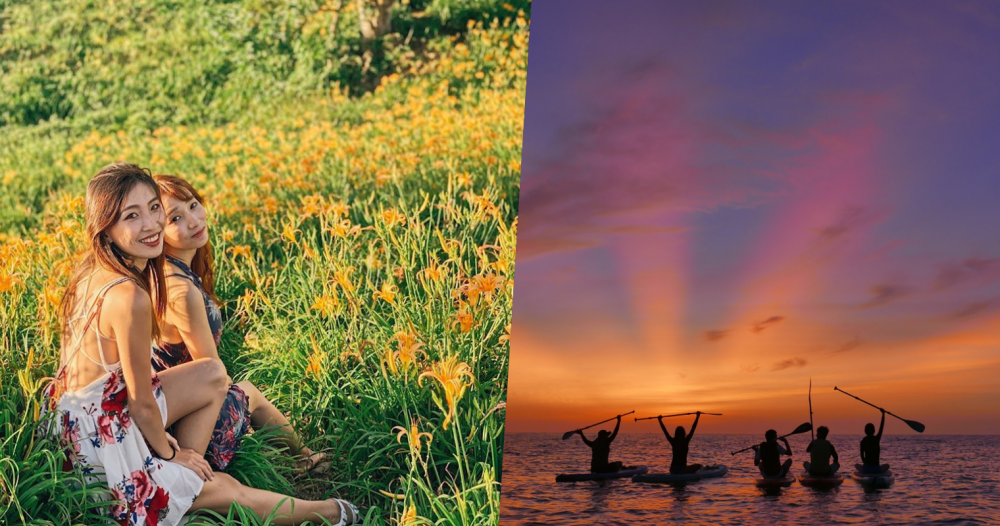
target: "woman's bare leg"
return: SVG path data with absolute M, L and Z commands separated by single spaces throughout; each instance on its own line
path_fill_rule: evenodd
M 209 442 L 228 390 L 228 382 L 224 367 L 216 360 L 205 358 L 179 365 L 158 373 L 167 402 L 167 426 L 175 424 L 175 437 L 181 447 L 189 448 L 205 455 Z
M 288 420 L 259 390 L 254 384 L 248 381 L 244 381 L 236 384 L 245 391 L 249 399 L 251 415 L 251 424 L 256 430 L 268 426 L 275 426 L 281 428 L 281 438 L 292 452 L 297 454 L 307 461 L 315 454 L 310 448 L 304 446 Z M 313 466 L 322 462 L 324 458 L 316 458 Z M 306 461 L 305 469 L 313 467 Z
M 224 514 L 228 512 L 232 503 L 237 503 L 252 510 L 261 518 L 265 518 L 281 503 L 274 524 L 285 525 L 294 525 L 309 521 L 318 521 L 325 518 L 336 524 L 341 520 L 340 507 L 335 500 L 314 501 L 292 498 L 288 496 L 244 486 L 227 474 L 216 472 L 214 479 L 206 482 L 201 492 L 193 504 L 191 511 L 205 509 Z M 351 523 L 357 518 L 350 516 L 351 512 L 348 508 L 347 523 Z

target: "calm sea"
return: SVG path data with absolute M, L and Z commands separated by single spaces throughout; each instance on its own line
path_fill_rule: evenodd
M 589 467 L 589 450 L 577 436 L 563 442 L 559 434 L 506 434 L 502 476 L 501 525 L 525 525 L 666 524 L 679 523 L 694 524 L 1000 524 L 1000 436 L 884 436 L 882 440 L 882 463 L 890 463 L 897 480 L 892 487 L 868 492 L 848 477 L 840 488 L 824 491 L 803 487 L 798 482 L 778 492 L 766 493 L 751 483 L 757 473 L 751 452 L 731 456 L 729 452 L 762 440 L 756 435 L 698 435 L 692 440 L 689 462 L 728 464 L 730 472 L 723 478 L 704 480 L 680 486 L 632 483 L 628 478 L 604 482 L 555 483 L 554 478 L 558 473 L 585 472 Z M 627 464 L 646 464 L 652 473 L 668 471 L 671 449 L 661 434 L 621 434 L 612 446 L 611 460 L 623 460 Z M 850 475 L 846 466 L 859 462 L 858 446 L 862 435 L 834 435 L 829 438 L 839 452 L 845 475 Z M 801 474 L 809 434 L 789 437 L 795 456 L 794 474 Z

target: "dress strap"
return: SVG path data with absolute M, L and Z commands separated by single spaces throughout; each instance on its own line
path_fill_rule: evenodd
M 175 276 L 184 278 L 189 280 L 201 288 L 202 278 L 190 268 L 190 266 L 181 260 L 167 254 L 166 261 L 167 261 L 179 269 L 180 269 L 181 273 L 171 273 L 166 277 Z
M 95 329 L 95 333 L 97 337 L 98 348 L 101 361 L 101 365 L 108 371 L 113 372 L 108 366 L 103 350 L 102 339 L 99 328 L 99 318 L 103 305 L 104 296 L 111 288 L 126 281 L 134 281 L 134 279 L 130 277 L 122 277 L 112 281 L 107 284 L 98 292 L 97 296 L 95 312 L 95 318 L 97 322 Z
M 98 317 L 103 305 L 104 296 L 110 288 L 126 281 L 136 281 L 130 277 L 121 277 L 110 282 L 100 289 L 96 296 L 95 302 L 90 308 L 90 314 L 86 317 L 86 321 L 81 331 L 77 334 L 70 328 L 75 338 L 72 351 L 65 359 L 59 370 L 56 373 L 55 378 L 58 379 L 64 374 L 65 369 L 75 356 L 82 348 L 83 339 L 94 320 L 99 319 Z M 99 331 L 97 331 L 97 336 L 98 346 L 101 360 L 101 364 L 107 371 L 108 369 L 104 356 Z M 94 360 L 84 353 L 92 361 Z M 89 291 L 89 281 L 87 286 Z
M 184 279 L 189 281 L 198 286 L 199 284 L 196 279 L 184 273 L 172 273 L 165 276 L 167 278 L 175 277 Z

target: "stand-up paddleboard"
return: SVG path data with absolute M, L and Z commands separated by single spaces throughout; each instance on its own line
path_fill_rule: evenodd
M 787 487 L 795 482 L 795 477 L 787 473 L 784 478 L 772 478 L 758 477 L 754 479 L 755 485 L 759 488 L 774 488 Z
M 840 474 L 836 474 L 832 476 L 825 476 L 821 477 L 813 476 L 807 472 L 799 476 L 799 481 L 801 485 L 808 487 L 823 489 L 824 488 L 831 488 L 839 486 L 844 482 L 844 477 Z
M 632 466 L 626 467 L 616 472 L 610 473 L 588 473 L 566 474 L 560 474 L 556 476 L 556 482 L 596 481 L 630 477 L 643 474 L 648 471 L 648 467 L 644 465 L 639 466 Z
M 854 471 L 851 476 L 852 479 L 866 487 L 877 488 L 882 488 L 890 486 L 894 481 L 894 476 L 890 470 L 883 473 L 873 474 L 863 474 L 857 471 Z
M 728 471 L 728 467 L 723 464 L 718 466 L 707 466 L 703 467 L 694 473 L 684 474 L 669 474 L 669 473 L 637 475 L 632 477 L 632 482 L 661 483 L 669 483 L 695 481 L 707 478 L 723 477 Z

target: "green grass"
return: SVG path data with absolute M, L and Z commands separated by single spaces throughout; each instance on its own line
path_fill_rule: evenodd
M 308 498 L 343 497 L 367 509 L 368 524 L 497 524 L 515 248 L 528 26 L 517 14 L 451 28 L 458 9 L 439 15 L 441 36 L 426 39 L 418 54 L 361 96 L 348 96 L 346 87 L 326 86 L 266 102 L 249 104 L 247 113 L 217 120 L 194 115 L 183 123 L 164 123 L 151 129 L 131 128 L 113 119 L 82 128 L 72 120 L 9 125 L 0 144 L 0 203 L 5 206 L 0 244 L 0 524 L 100 524 L 103 518 L 90 498 L 107 499 L 104 489 L 73 486 L 80 473 L 63 473 L 55 444 L 36 436 L 40 381 L 53 373 L 58 357 L 56 305 L 81 244 L 83 193 L 88 178 L 107 162 L 123 159 L 190 179 L 207 197 L 226 327 L 220 353 L 235 381 L 252 380 L 289 418 L 312 447 L 327 450 L 334 461 L 330 472 L 315 480 L 293 474 L 292 460 L 262 433 L 248 437 L 229 471 L 244 483 Z M 451 421 L 443 383 L 425 374 L 445 365 L 468 368 L 449 385 L 459 393 Z M 228 516 L 204 514 L 195 523 L 267 524 L 235 506 Z M 416 424 L 419 443 L 397 433 Z M 4 12 L 23 7 L 8 1 Z

